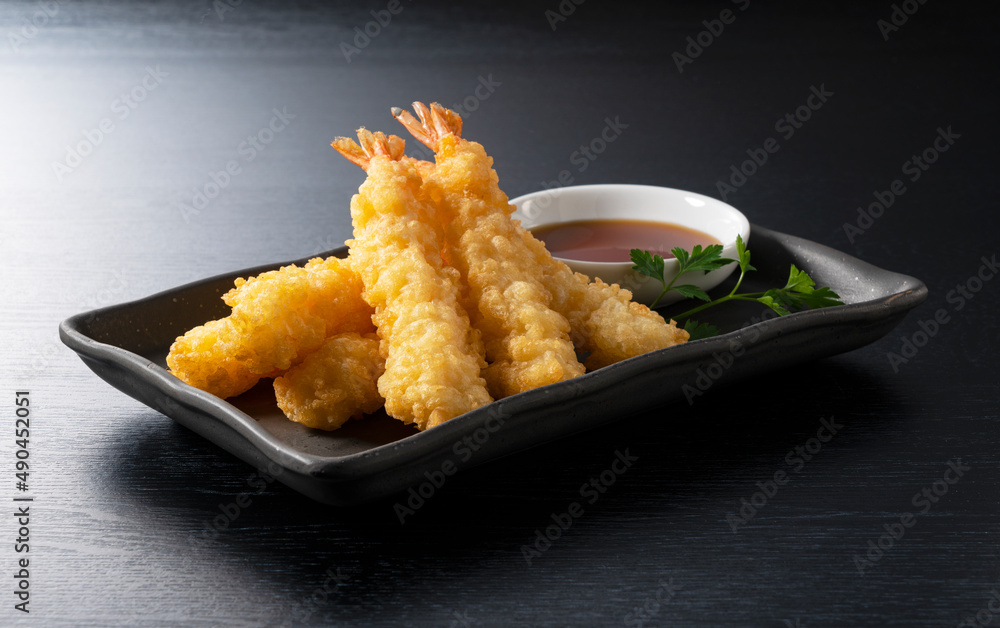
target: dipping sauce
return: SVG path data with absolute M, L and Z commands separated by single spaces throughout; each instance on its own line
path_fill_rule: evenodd
M 543 225 L 530 229 L 531 233 L 545 244 L 553 256 L 574 260 L 600 262 L 631 262 L 630 251 L 635 248 L 646 250 L 658 254 L 665 259 L 674 258 L 670 250 L 676 246 L 690 251 L 694 245 L 708 246 L 721 243 L 715 238 L 702 232 L 679 225 L 651 221 L 619 219 L 595 219 Z

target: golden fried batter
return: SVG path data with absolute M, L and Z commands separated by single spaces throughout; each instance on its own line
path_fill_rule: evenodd
M 325 260 L 318 258 L 309 261 L 304 268 L 288 266 L 276 271 L 267 272 L 247 280 L 237 279 L 236 287 L 222 297 L 233 309 L 231 317 L 240 333 L 240 341 L 226 347 L 229 355 L 246 363 L 251 372 L 262 374 L 288 369 L 295 361 L 319 347 L 325 338 L 338 333 L 349 332 L 368 333 L 374 330 L 371 319 L 372 309 L 360 298 L 361 282 L 347 260 L 332 257 Z
M 167 364 L 173 374 L 190 385 L 225 399 L 240 394 L 254 386 L 261 376 L 250 372 L 246 364 L 219 351 L 219 346 L 237 341 L 238 333 L 229 317 L 218 320 L 210 321 L 204 325 L 193 328 L 174 342 L 167 357 Z
M 572 340 L 581 353 L 589 354 L 585 365 L 592 370 L 654 350 L 685 342 L 690 335 L 645 306 L 631 301 L 631 293 L 615 284 L 609 285 L 598 279 L 592 282 L 584 275 L 572 272 L 565 264 L 553 258 L 544 245 L 509 216 L 514 209 L 497 186 L 498 177 L 491 167 L 492 161 L 479 144 L 460 139 L 461 119 L 453 112 L 435 103 L 429 109 L 421 103 L 413 103 L 421 121 L 401 109 L 393 109 L 393 115 L 418 139 L 436 150 L 437 167 L 424 176 L 456 215 L 449 226 L 449 242 L 456 253 L 456 262 L 473 287 L 482 282 L 483 287 L 473 290 L 474 295 L 497 288 L 497 276 L 527 278 L 540 283 L 549 298 L 546 304 L 568 320 Z M 480 283 L 475 280 L 475 264 L 467 264 L 471 255 L 480 263 L 486 277 Z M 492 360 L 490 334 L 484 330 L 488 358 Z M 498 310 L 495 316 L 509 321 L 512 315 Z M 514 359 L 531 358 L 522 353 Z M 491 317 L 488 313 L 484 318 L 488 326 Z M 487 209 L 475 204 L 479 200 Z M 469 235 L 470 229 L 480 235 Z M 521 274 L 510 274 L 516 268 Z
M 311 260 L 302 268 L 292 265 L 248 279 L 239 278 L 223 299 L 233 310 L 230 316 L 193 329 L 173 343 L 166 362 L 173 373 L 185 382 L 224 398 L 244 392 L 257 381 L 253 377 L 272 376 L 291 367 L 294 363 L 319 347 L 325 338 L 343 332 L 368 333 L 374 331 L 371 308 L 361 297 L 361 282 L 347 260 L 331 257 L 325 260 L 318 258 Z
M 576 377 L 586 372 L 575 351 L 587 354 L 586 368 L 594 369 L 688 340 L 688 334 L 643 305 L 632 302 L 630 292 L 572 271 L 511 217 L 512 209 L 483 146 L 461 139 L 461 117 L 439 105 L 413 104 L 420 120 L 397 108 L 392 113 L 415 137 L 435 150 L 435 164 L 403 156 L 403 139 L 359 129 L 359 143 L 340 137 L 332 145 L 369 175 L 351 202 L 354 236 L 349 259 L 311 259 L 304 267 L 288 266 L 244 280 L 240 278 L 223 299 L 232 309 L 230 316 L 195 328 L 175 341 L 166 360 L 172 372 L 183 381 L 224 398 L 243 393 L 263 377 L 273 377 L 277 404 L 289 418 L 312 428 L 332 430 L 385 404 L 387 414 L 424 430 L 493 401 L 490 392 L 498 398 Z
M 400 160 L 403 145 L 401 138 L 358 130 L 360 145 L 341 137 L 332 144 L 346 157 L 366 169 L 368 177 L 350 203 L 355 237 L 349 242 L 351 258 L 364 284 L 364 299 L 375 308 L 375 319 L 386 370 L 377 383 L 389 415 L 424 430 L 493 401 L 480 374 L 485 365 L 480 340 L 460 302 L 460 278 L 456 269 L 444 266 L 441 256 L 441 228 L 433 206 L 421 190 L 422 179 L 412 160 Z
M 591 282 L 585 275 L 573 272 L 566 264 L 553 258 L 542 243 L 529 232 L 519 226 L 521 237 L 529 249 L 542 260 L 543 273 L 542 280 L 553 296 L 553 308 L 566 316 L 573 330 L 573 339 L 580 351 L 589 355 L 585 363 L 588 369 L 592 370 L 652 351 L 676 345 L 687 341 L 690 335 L 672 321 L 668 323 L 657 313 L 640 303 L 631 301 L 632 293 L 614 284 L 607 284 L 598 278 Z
M 395 108 L 392 113 L 416 137 L 435 150 L 436 168 L 424 168 L 423 175 L 428 192 L 437 203 L 445 228 L 448 260 L 457 268 L 469 289 L 467 307 L 476 328 L 481 330 L 489 364 L 486 374 L 492 393 L 499 398 L 583 375 L 585 368 L 578 362 L 570 336 L 570 325 L 564 316 L 551 308 L 551 295 L 541 281 L 543 273 L 538 259 L 527 249 L 510 217 L 511 209 L 506 196 L 499 188 L 492 161 L 480 144 L 460 139 L 461 118 L 436 104 L 431 111 L 418 102 L 413 106 L 421 118 L 419 122 L 407 112 Z
M 383 406 L 384 400 L 378 391 L 376 382 L 384 370 L 384 361 L 379 352 L 379 340 L 375 334 L 344 333 L 327 338 L 319 349 L 305 357 L 301 362 L 275 379 L 273 385 L 278 406 L 289 419 L 315 429 L 332 430 L 340 427 L 351 418 L 360 418 L 366 413 L 373 413 Z

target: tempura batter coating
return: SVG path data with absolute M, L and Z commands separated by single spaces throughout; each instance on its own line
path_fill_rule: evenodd
M 238 333 L 229 317 L 218 320 L 210 321 L 204 325 L 193 328 L 174 342 L 167 357 L 167 364 L 173 374 L 190 385 L 225 399 L 240 394 L 254 386 L 261 376 L 250 372 L 245 363 L 226 355 L 220 351 L 218 347 L 237 341 Z
M 319 349 L 305 357 L 301 362 L 275 379 L 273 385 L 278 406 L 289 419 L 315 429 L 332 430 L 339 428 L 351 418 L 360 418 L 381 408 L 384 402 L 378 391 L 376 382 L 384 370 L 384 361 L 379 352 L 379 340 L 375 334 L 344 333 L 327 338 Z
M 237 279 L 235 288 L 222 297 L 233 309 L 231 317 L 239 333 L 238 341 L 225 347 L 228 355 L 247 364 L 250 371 L 262 375 L 288 369 L 299 359 L 318 348 L 327 337 L 344 332 L 368 333 L 373 331 L 372 309 L 361 297 L 361 281 L 348 260 L 332 257 L 326 259 L 314 258 L 303 267 L 287 266 L 277 271 L 269 271 L 248 280 Z
M 235 285 L 222 299 L 233 308 L 230 316 L 193 329 L 175 341 L 167 357 L 167 363 L 174 375 L 193 386 L 225 398 L 245 392 L 261 377 L 276 375 L 319 347 L 325 338 L 343 332 L 370 333 L 374 328 L 371 318 L 373 311 L 361 297 L 362 284 L 347 260 L 331 257 L 325 260 L 316 257 L 303 267 L 289 266 L 248 279 L 238 278 Z
M 362 146 L 341 137 L 332 144 L 338 151 L 367 170 L 368 177 L 350 203 L 355 238 L 348 242 L 354 264 L 364 284 L 364 299 L 376 309 L 374 317 L 386 370 L 377 382 L 389 415 L 424 430 L 493 401 L 480 374 L 485 365 L 480 340 L 460 302 L 460 278 L 456 269 L 443 266 L 441 232 L 434 208 L 421 190 L 422 181 L 416 166 L 409 160 L 400 161 L 403 140 L 361 130 L 357 133 Z
M 520 260 L 524 274 L 541 282 L 549 296 L 548 306 L 568 320 L 572 340 L 581 353 L 590 354 L 585 363 L 588 369 L 595 369 L 654 350 L 671 346 L 687 341 L 689 334 L 640 303 L 631 302 L 631 293 L 615 284 L 608 285 L 599 279 L 592 282 L 584 275 L 572 272 L 563 262 L 554 259 L 542 243 L 509 216 L 514 210 L 497 186 L 497 176 L 491 167 L 492 161 L 479 144 L 460 139 L 461 119 L 457 114 L 434 103 L 429 109 L 421 103 L 413 103 L 420 118 L 419 122 L 405 111 L 394 109 L 392 114 L 418 139 L 436 150 L 437 168 L 425 177 L 441 190 L 444 199 L 457 198 L 464 188 L 494 207 L 492 223 L 477 223 L 481 230 L 493 229 L 495 234 L 517 243 L 499 245 L 493 242 L 505 259 Z M 450 234 L 470 225 L 454 220 Z M 489 334 L 487 338 L 487 354 L 490 358 Z
M 426 188 L 437 204 L 445 227 L 448 261 L 458 269 L 469 288 L 467 306 L 476 328 L 482 332 L 489 366 L 485 374 L 494 395 L 500 397 L 522 392 L 582 375 L 586 371 L 578 360 L 570 336 L 570 325 L 565 317 L 551 308 L 552 297 L 541 281 L 542 271 L 540 260 L 527 249 L 510 217 L 511 209 L 506 196 L 500 189 L 492 161 L 480 144 L 460 139 L 461 119 L 455 114 L 438 106 L 432 115 L 421 103 L 413 103 L 422 121 L 396 108 L 392 113 L 419 139 L 435 150 L 436 168 L 424 170 Z
M 544 272 L 541 279 L 553 296 L 553 308 L 567 317 L 573 330 L 573 339 L 580 351 L 589 355 L 585 363 L 588 369 L 592 370 L 652 351 L 676 345 L 687 341 L 690 335 L 671 321 L 667 323 L 661 316 L 644 305 L 633 301 L 631 292 L 621 288 L 616 284 L 607 284 L 598 278 L 591 282 L 584 274 L 575 273 L 564 263 L 553 258 L 542 243 L 529 232 L 519 227 L 522 238 L 528 247 L 541 259 Z

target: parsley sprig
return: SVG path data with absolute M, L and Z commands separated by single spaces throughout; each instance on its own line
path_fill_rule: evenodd
M 678 273 L 668 282 L 664 277 L 664 260 L 661 256 L 639 249 L 631 249 L 632 268 L 641 274 L 658 280 L 664 288 L 651 307 L 656 306 L 667 293 L 674 290 L 683 296 L 700 300 L 704 303 L 674 317 L 677 320 L 685 320 L 684 327 L 691 335 L 691 340 L 719 335 L 718 327 L 689 319 L 693 314 L 728 301 L 748 301 L 763 304 L 781 316 L 806 308 L 814 309 L 843 304 L 837 294 L 828 287 L 818 287 L 806 272 L 791 265 L 789 276 L 784 287 L 758 292 L 737 293 L 747 272 L 757 269 L 750 264 L 750 253 L 741 237 L 737 236 L 737 248 L 738 260 L 722 258 L 723 245 L 696 246 L 689 252 L 679 247 L 670 250 L 678 261 Z M 740 272 L 739 278 L 729 294 L 714 300 L 698 287 L 690 284 L 674 285 L 681 276 L 693 272 L 710 272 L 738 261 Z

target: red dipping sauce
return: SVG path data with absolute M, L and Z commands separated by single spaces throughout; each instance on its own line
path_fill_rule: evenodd
M 547 248 L 554 256 L 572 260 L 602 262 L 630 262 L 630 250 L 636 248 L 649 251 L 667 259 L 674 257 L 670 250 L 676 246 L 689 251 L 696 245 L 708 246 L 721 243 L 711 235 L 679 225 L 652 221 L 617 219 L 593 219 L 544 225 L 532 228 L 531 233 L 545 244 Z

